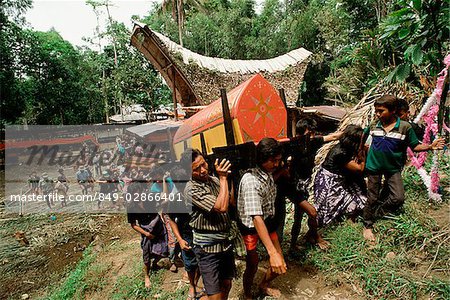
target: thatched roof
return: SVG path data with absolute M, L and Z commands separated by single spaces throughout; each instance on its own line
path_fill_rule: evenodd
M 265 77 L 276 89 L 283 88 L 288 102 L 296 102 L 298 95 L 298 90 L 303 78 L 309 58 L 312 53 L 303 48 L 298 48 L 278 57 L 264 60 L 234 60 L 209 57 L 198 54 L 180 46 L 163 35 L 152 30 L 144 24 L 135 23 L 130 43 L 137 48 L 153 65 L 161 74 L 170 87 L 175 90 L 177 101 L 186 106 L 209 104 L 220 96 L 219 88 L 231 89 L 248 79 L 257 72 Z

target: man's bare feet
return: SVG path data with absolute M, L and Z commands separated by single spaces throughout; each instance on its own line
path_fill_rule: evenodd
M 319 235 L 317 239 L 316 245 L 322 250 L 327 250 L 329 248 L 330 244 L 329 242 L 325 240 Z
M 376 243 L 376 238 L 371 228 L 365 228 L 363 231 L 363 235 L 364 239 L 368 241 L 372 245 Z
M 308 231 L 306 234 L 306 240 L 310 243 L 318 246 L 321 250 L 325 250 L 329 248 L 330 243 L 322 238 L 320 234 L 317 232 Z
M 305 250 L 305 247 L 297 245 L 292 245 L 289 247 L 288 254 L 290 256 L 294 256 L 299 253 L 300 253 Z
M 151 285 L 149 276 L 145 276 L 145 288 L 150 289 Z
M 188 293 L 188 297 L 187 300 L 194 300 L 200 297 L 197 297 L 197 294 L 192 286 L 189 289 Z
M 266 286 L 267 287 L 260 286 L 260 290 L 262 294 L 266 295 L 273 298 L 280 298 L 281 296 L 281 291 L 278 289 Z
M 182 279 L 181 280 L 185 283 L 190 283 L 188 274 L 185 270 L 183 273 Z

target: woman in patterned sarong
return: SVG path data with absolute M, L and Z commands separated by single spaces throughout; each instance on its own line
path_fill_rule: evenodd
M 338 142 L 329 152 L 315 178 L 314 185 L 315 207 L 317 211 L 317 216 L 319 227 L 323 227 L 336 220 L 340 219 L 344 216 L 355 217 L 361 212 L 366 202 L 366 189 L 362 174 L 365 166 L 365 158 L 364 151 L 359 151 L 363 132 L 361 127 L 354 125 L 349 125 L 345 130 Z

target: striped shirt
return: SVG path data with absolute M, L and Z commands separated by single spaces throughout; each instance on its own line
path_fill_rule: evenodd
M 275 208 L 276 188 L 273 177 L 272 175 L 264 171 L 261 168 L 257 167 L 244 174 L 240 182 L 237 202 L 239 217 L 243 225 L 249 228 L 254 228 L 253 219 L 254 216 L 262 216 L 264 220 L 275 215 Z
M 206 253 L 218 253 L 228 250 L 230 244 L 228 239 L 223 239 L 223 242 L 218 241 L 224 236 L 228 236 L 231 224 L 231 221 L 228 213 L 221 213 L 214 210 L 214 206 L 218 196 L 220 188 L 219 179 L 215 177 L 210 177 L 206 182 L 202 182 L 194 180 L 190 180 L 186 185 L 185 190 L 185 196 L 188 201 L 192 201 L 193 209 L 191 216 L 191 220 L 189 224 L 193 229 L 194 235 L 194 244 L 202 246 Z M 210 234 L 210 241 L 208 241 L 209 236 Z
M 388 173 L 393 174 L 401 171 L 406 160 L 406 151 L 408 146 L 413 150 L 419 143 L 416 135 L 410 124 L 397 118 L 396 124 L 391 131 L 387 132 L 384 129 L 381 123 L 382 122 L 374 123 L 364 130 L 365 134 L 367 137 L 366 144 L 370 146 L 366 162 L 366 169 L 371 172 L 376 173 Z

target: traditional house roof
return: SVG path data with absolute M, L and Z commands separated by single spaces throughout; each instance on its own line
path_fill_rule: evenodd
M 319 105 L 321 106 L 312 106 L 302 107 L 298 109 L 304 113 L 311 113 L 316 114 L 323 117 L 334 120 L 339 121 L 346 115 L 347 111 L 345 108 L 338 106 Z
M 184 48 L 163 35 L 140 23 L 135 23 L 130 43 L 137 48 L 152 64 L 161 74 L 171 89 L 175 92 L 177 100 L 185 106 L 200 105 L 205 105 L 215 100 L 220 95 L 219 88 L 231 89 L 250 78 L 253 74 L 260 73 L 277 89 L 284 88 L 288 102 L 296 102 L 298 95 L 298 90 L 303 78 L 309 58 L 312 53 L 303 48 L 298 48 L 278 57 L 264 60 L 234 60 L 203 56 Z

